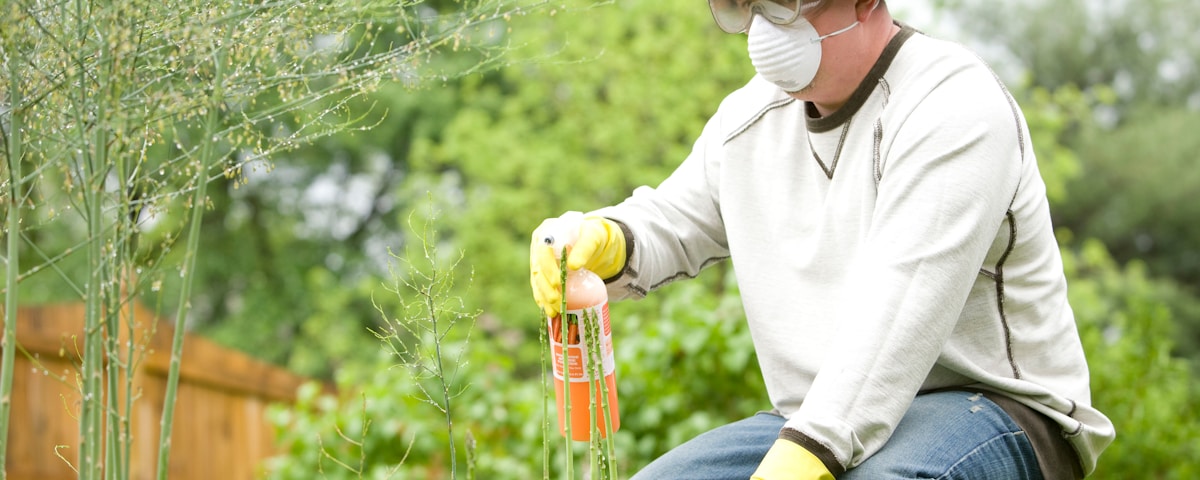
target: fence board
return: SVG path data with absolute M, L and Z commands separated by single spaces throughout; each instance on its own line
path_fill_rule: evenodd
M 56 445 L 66 445 L 70 447 L 61 451 L 67 458 L 74 458 L 73 451 L 78 438 L 77 423 L 59 421 L 63 417 L 71 419 L 78 406 L 73 404 L 78 397 L 77 389 L 43 372 L 50 371 L 60 372 L 71 369 L 68 362 L 51 359 L 43 359 L 44 369 L 35 370 L 33 362 L 18 355 L 14 364 L 13 403 L 10 413 L 10 428 L 7 465 L 9 479 L 74 479 L 76 475 L 64 460 L 59 459 L 56 454 Z M 21 437 L 35 437 L 40 441 L 19 441 Z
M 172 480 L 211 479 L 247 480 L 259 477 L 259 462 L 272 454 L 271 428 L 265 418 L 267 406 L 273 402 L 293 402 L 296 390 L 306 379 L 189 333 L 185 340 L 173 429 L 169 476 Z M 78 426 L 80 395 L 76 380 L 82 348 L 84 309 L 81 304 L 21 308 L 17 317 L 18 343 L 35 361 L 17 351 L 7 462 L 9 480 L 52 480 L 77 478 L 67 462 L 75 463 L 79 437 Z M 160 424 L 170 363 L 172 328 L 144 309 L 136 306 L 123 320 L 134 327 L 121 337 L 130 335 L 147 349 L 133 372 L 134 401 L 129 416 L 132 436 L 130 478 L 136 480 L 155 478 Z

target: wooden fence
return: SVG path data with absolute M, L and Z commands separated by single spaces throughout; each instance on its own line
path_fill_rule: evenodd
M 190 334 L 185 339 L 171 443 L 169 474 L 170 480 L 259 478 L 261 461 L 272 454 L 272 431 L 265 417 L 268 404 L 293 401 L 296 390 L 305 379 Z M 76 463 L 79 438 L 78 425 L 80 395 L 77 383 L 83 335 L 84 308 L 81 304 L 20 309 L 17 320 L 18 343 L 26 352 L 17 351 L 7 457 L 8 480 L 66 480 L 78 477 L 70 466 Z M 132 440 L 130 448 L 130 478 L 136 480 L 155 479 L 160 429 L 169 365 L 173 328 L 138 306 L 127 317 L 134 340 L 146 345 L 146 352 L 132 371 L 134 399 L 129 417 Z

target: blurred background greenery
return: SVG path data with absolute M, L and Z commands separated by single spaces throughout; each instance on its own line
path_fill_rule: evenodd
M 404 459 L 397 478 L 441 478 L 448 474 L 443 421 L 417 398 L 416 386 L 372 333 L 401 302 L 384 289 L 397 253 L 422 245 L 410 222 L 431 219 L 440 252 L 462 253 L 462 261 L 445 267 L 462 280 L 451 293 L 479 314 L 472 326 L 448 334 L 446 344 L 463 348 L 455 424 L 473 432 L 480 478 L 533 478 L 543 472 L 540 318 L 528 292 L 528 234 L 543 218 L 620 202 L 636 186 L 656 184 L 680 162 L 720 100 L 754 74 L 745 53 L 745 37 L 720 33 L 702 2 L 679 0 L 586 2 L 573 0 L 544 6 L 552 13 L 510 19 L 501 66 L 417 86 L 383 82 L 371 93 L 350 98 L 349 111 L 367 112 L 367 131 L 347 131 L 245 166 L 243 176 L 212 181 L 187 325 L 195 332 L 299 373 L 337 384 L 336 396 L 308 388 L 295 409 L 276 409 L 282 455 L 268 463 L 271 478 L 311 478 L 319 463 L 326 478 L 358 476 L 330 464 L 321 449 L 339 458 L 365 458 L 370 479 Z M 894 16 L 930 34 L 972 46 L 1000 73 L 1026 113 L 1051 200 L 1078 322 L 1091 367 L 1094 404 L 1114 420 L 1119 437 L 1102 458 L 1094 478 L 1196 478 L 1200 473 L 1200 410 L 1195 377 L 1200 358 L 1200 214 L 1199 192 L 1200 118 L 1200 7 L 1190 0 L 1091 2 L 1084 0 L 946 0 L 916 2 L 890 1 Z M 626 477 L 657 455 L 704 430 L 768 407 L 729 265 L 716 265 L 694 281 L 670 285 L 644 301 L 612 304 L 623 427 L 616 437 L 619 469 Z M 29 303 L 75 299 L 45 273 L 23 279 L 22 299 Z M 165 316 L 175 310 L 177 282 L 169 278 L 142 299 Z M 70 232 L 42 231 L 42 248 L 68 249 Z M 450 52 L 430 62 L 452 68 L 476 62 Z M 430 2 L 431 12 L 449 13 L 467 2 Z M 564 453 L 553 449 L 550 469 L 556 475 Z M 338 430 L 365 446 L 339 440 Z

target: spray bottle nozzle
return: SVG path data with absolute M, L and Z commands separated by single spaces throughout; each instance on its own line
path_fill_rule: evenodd
M 541 227 L 539 231 L 535 232 L 541 240 L 543 244 L 553 248 L 557 256 L 562 256 L 564 248 L 573 245 L 577 239 L 579 227 L 583 217 L 582 212 L 572 211 L 566 213 Z

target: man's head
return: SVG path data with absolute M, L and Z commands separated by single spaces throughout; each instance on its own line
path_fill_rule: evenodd
M 837 109 L 864 77 L 896 30 L 882 0 L 710 0 L 708 4 L 719 27 L 728 32 L 747 32 L 750 57 L 760 75 L 778 85 L 794 97 L 816 103 L 820 111 L 823 105 Z

